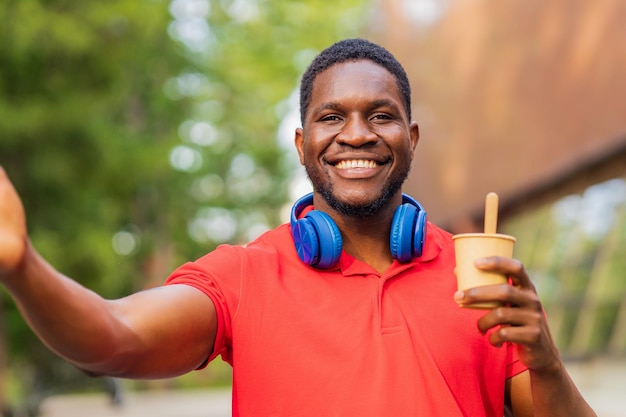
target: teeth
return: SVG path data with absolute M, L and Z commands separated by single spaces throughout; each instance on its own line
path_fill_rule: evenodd
M 375 161 L 369 160 L 343 160 L 336 164 L 336 167 L 340 169 L 361 168 L 374 168 L 378 165 Z

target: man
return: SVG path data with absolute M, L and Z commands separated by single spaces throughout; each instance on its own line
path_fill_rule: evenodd
M 219 355 L 233 365 L 233 415 L 238 416 L 503 416 L 506 405 L 515 416 L 595 416 L 570 379 L 550 335 L 539 299 L 520 261 L 495 257 L 476 261 L 479 268 L 507 274 L 514 283 L 456 292 L 453 248 L 450 234 L 427 222 L 420 204 L 401 193 L 419 137 L 417 122 L 411 121 L 409 82 L 402 67 L 388 51 L 366 40 L 352 39 L 333 44 L 316 58 L 303 76 L 301 87 L 302 128 L 295 131 L 295 145 L 313 185 L 313 195 L 295 203 L 290 224 L 282 225 L 244 247 L 223 245 L 200 259 L 177 268 L 164 286 L 109 302 L 58 273 L 42 259 L 28 241 L 23 212 L 18 197 L 4 174 L 0 182 L 0 277 L 30 325 L 51 349 L 88 373 L 133 378 L 159 378 L 179 375 L 201 367 Z M 467 303 L 497 300 L 505 305 L 487 312 L 461 308 Z

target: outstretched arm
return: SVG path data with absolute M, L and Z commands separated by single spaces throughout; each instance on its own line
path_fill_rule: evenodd
M 182 285 L 174 285 L 140 292 L 118 300 L 106 300 L 58 272 L 41 257 L 28 241 L 24 212 L 18 196 L 4 171 L 0 168 L 0 281 L 8 290 L 28 324 L 49 348 L 80 368 L 93 374 L 140 378 L 160 378 L 180 375 L 201 365 L 211 351 L 216 333 L 217 323 L 215 309 L 210 299 L 196 289 Z
M 455 300 L 461 305 L 484 301 L 500 301 L 504 306 L 491 310 L 478 321 L 478 329 L 488 337 L 493 345 L 499 346 L 506 342 L 516 343 L 519 358 L 528 367 L 528 371 L 511 379 L 507 385 L 508 393 L 515 416 L 556 417 L 596 416 L 596 415 L 586 402 L 569 376 L 550 333 L 547 321 L 539 298 L 534 287 L 523 266 L 518 260 L 498 257 L 491 257 L 475 261 L 479 269 L 499 272 L 508 276 L 513 280 L 513 285 L 506 284 L 474 288 L 455 294 Z

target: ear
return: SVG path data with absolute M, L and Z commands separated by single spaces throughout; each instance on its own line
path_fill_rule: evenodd
M 416 121 L 412 121 L 409 127 L 410 131 L 410 135 L 411 147 L 414 151 L 419 141 L 419 127 L 417 122 Z
M 300 164 L 304 166 L 304 154 L 303 145 L 304 147 L 303 129 L 301 128 L 296 128 L 295 133 L 294 143 L 299 156 Z

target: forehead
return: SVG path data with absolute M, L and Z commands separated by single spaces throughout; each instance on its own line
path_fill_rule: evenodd
M 351 98 L 365 100 L 391 100 L 400 104 L 402 99 L 395 76 L 385 68 L 369 60 L 358 60 L 335 64 L 318 74 L 313 83 L 311 101 L 313 107 L 324 102 L 332 102 Z

